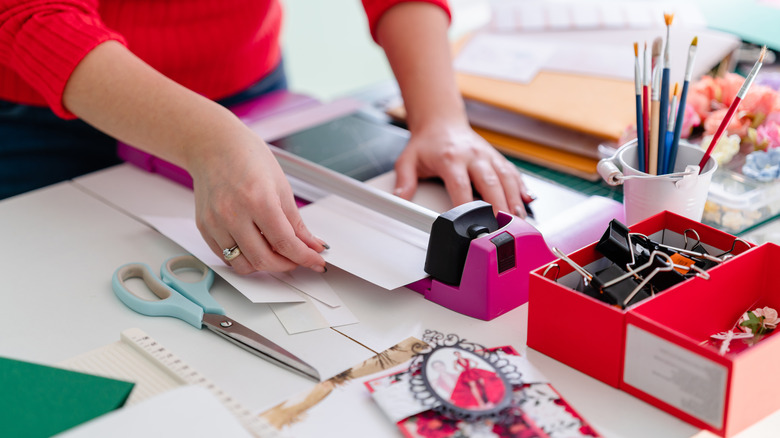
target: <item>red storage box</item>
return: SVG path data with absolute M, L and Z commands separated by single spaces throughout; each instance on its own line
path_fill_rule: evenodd
M 694 425 L 724 436 L 733 435 L 780 408 L 780 375 L 777 371 L 777 364 L 780 359 L 780 336 L 772 331 L 750 348 L 741 340 L 732 340 L 730 351 L 720 356 L 720 341 L 708 342 L 710 335 L 732 329 L 744 312 L 766 306 L 780 310 L 780 279 L 777 275 L 780 246 L 765 244 L 708 271 L 711 276 L 709 281 L 697 280 L 676 289 L 673 294 L 661 294 L 646 303 L 630 309 L 626 318 L 627 326 L 625 360 L 621 389 L 666 411 Z
M 546 265 L 531 272 L 529 283 L 528 328 L 527 342 L 528 346 L 614 387 L 620 387 L 622 381 L 627 312 L 640 307 L 666 294 L 673 294 L 677 290 L 693 282 L 708 282 L 699 278 L 689 279 L 670 288 L 625 310 L 614 307 L 572 289 L 581 276 L 565 261 L 553 261 L 560 269 L 550 269 L 545 277 Z M 741 244 L 734 245 L 736 237 L 713 228 L 669 212 L 662 212 L 631 227 L 631 231 L 644 234 L 656 241 L 676 247 L 684 247 L 683 233 L 691 229 L 697 232 L 705 248 L 712 254 L 716 255 L 734 250 L 735 254 L 746 251 L 749 246 Z M 571 259 L 591 272 L 596 272 L 612 263 L 596 251 L 596 242 L 570 255 Z

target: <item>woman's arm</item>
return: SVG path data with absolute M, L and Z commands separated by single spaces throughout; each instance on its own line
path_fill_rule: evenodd
M 243 254 L 230 262 L 240 274 L 257 270 L 280 271 L 303 265 L 322 272 L 326 263 L 318 253 L 324 249 L 323 244 L 307 230 L 297 210 L 290 187 L 275 159 L 265 143 L 228 110 L 172 81 L 143 62 L 117 41 L 107 41 L 97 46 L 79 63 L 67 82 L 63 96 L 64 107 L 98 129 L 125 142 L 136 146 L 186 169 L 193 177 L 196 202 L 196 216 L 198 227 L 211 249 L 221 257 L 222 249 L 238 244 Z
M 447 32 L 449 22 L 445 11 L 436 5 L 420 2 L 407 2 L 395 5 L 382 15 L 376 27 L 376 41 L 383 47 L 401 89 L 407 114 L 407 123 L 412 135 L 409 143 L 396 164 L 397 177 L 396 194 L 408 199 L 415 193 L 418 178 L 441 177 L 454 204 L 458 205 L 473 200 L 472 185 L 495 209 L 526 217 L 523 202 L 531 202 L 533 198 L 528 195 L 518 169 L 471 129 L 466 116 L 463 102 L 456 84 Z

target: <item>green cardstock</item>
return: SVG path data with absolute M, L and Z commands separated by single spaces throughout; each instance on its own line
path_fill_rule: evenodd
M 0 357 L 0 436 L 48 437 L 121 407 L 127 399 L 134 385 L 133 383 Z

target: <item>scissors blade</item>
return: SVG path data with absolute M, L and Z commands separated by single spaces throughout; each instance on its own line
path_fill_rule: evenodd
M 248 351 L 283 367 L 320 382 L 320 376 L 316 369 L 278 345 L 225 315 L 206 313 L 203 317 L 203 324 L 212 331 Z

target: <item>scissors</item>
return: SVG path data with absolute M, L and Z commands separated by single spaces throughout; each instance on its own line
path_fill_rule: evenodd
M 214 272 L 192 255 L 170 257 L 161 267 L 161 279 L 155 276 L 150 267 L 143 263 L 130 263 L 119 267 L 115 272 L 112 279 L 112 287 L 117 297 L 132 310 L 148 316 L 166 316 L 178 318 L 199 329 L 204 326 L 225 339 L 275 364 L 320 382 L 319 373 L 310 365 L 271 341 L 225 315 L 225 311 L 209 293 L 214 279 Z M 133 293 L 124 283 L 131 278 L 141 278 L 146 285 L 160 300 L 148 300 Z M 201 272 L 201 277 L 195 282 L 185 280 L 175 272 L 185 270 Z

